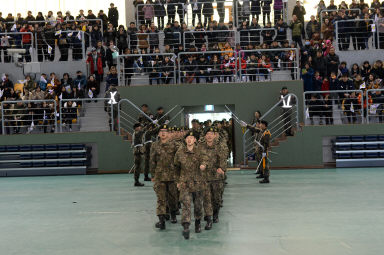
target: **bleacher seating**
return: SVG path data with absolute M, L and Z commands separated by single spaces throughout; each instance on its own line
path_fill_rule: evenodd
M 63 175 L 86 174 L 87 167 L 90 166 L 91 154 L 91 150 L 83 144 L 48 144 L 46 145 L 16 145 L 0 146 L 0 176 L 30 176 L 53 175 Z
M 384 135 L 370 135 L 360 136 L 338 136 L 333 142 L 333 147 L 334 157 L 336 160 L 336 167 L 373 167 L 384 166 Z

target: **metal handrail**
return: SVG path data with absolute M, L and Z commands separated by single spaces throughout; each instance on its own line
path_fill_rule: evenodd
M 325 10 L 321 10 L 320 13 L 319 17 L 320 21 L 320 29 L 321 29 L 323 22 L 323 20 L 322 13 L 327 12 L 331 12 L 336 11 L 337 13 L 338 9 L 323 9 Z M 346 11 L 358 11 L 360 16 L 361 12 L 361 9 L 357 8 L 352 8 L 354 9 L 343 9 Z M 322 34 L 321 35 L 322 37 Z
M 34 37 L 33 32 L 3 32 L 5 33 L 0 33 L 0 37 L 6 35 L 6 36 L 15 35 L 30 35 L 31 37 L 31 43 L 32 53 L 30 54 L 31 56 L 31 62 L 36 62 L 35 55 L 35 48 L 33 46 L 34 41 Z M 22 37 L 21 39 L 21 43 L 22 47 L 23 47 Z M 30 49 L 26 49 L 26 53 L 28 50 Z M 1 59 L 1 55 L 0 57 Z
M 14 104 L 21 103 L 25 104 L 32 103 L 44 103 L 52 104 L 53 102 L 54 109 L 53 107 L 54 119 L 55 130 L 57 131 L 57 103 L 55 100 L 51 99 L 49 100 L 21 100 L 23 101 L 17 100 L 13 100 L 5 101 L 1 102 L 1 112 L 2 130 L 2 134 L 5 135 L 5 131 L 6 125 L 5 127 L 4 110 L 4 104 Z
M 266 118 L 272 111 L 281 106 L 282 99 L 283 100 L 287 98 L 287 97 L 292 96 L 295 98 L 295 105 L 292 105 L 292 107 L 296 106 L 296 108 L 297 108 L 295 112 L 296 116 L 295 118 L 296 120 L 295 122 L 297 130 L 299 127 L 299 112 L 298 114 L 299 104 L 298 97 L 294 94 L 293 93 L 289 93 L 282 98 L 268 110 L 265 114 L 261 116 L 260 120 L 262 120 Z M 247 142 L 246 137 L 249 132 L 250 132 L 248 128 L 244 133 L 243 136 L 243 159 L 244 164 L 246 163 L 247 159 L 247 154 L 250 150 L 247 147 Z M 271 136 L 271 138 L 271 143 L 273 140 Z
M 362 90 L 330 90 L 326 91 L 307 91 L 303 93 L 303 119 L 305 124 L 307 106 L 306 101 L 307 103 L 306 95 L 311 94 L 322 94 L 341 93 L 350 93 L 354 92 L 357 94 L 362 94 L 362 97 L 364 97 L 364 94 Z M 361 109 L 363 109 L 364 104 L 364 100 L 361 100 Z M 362 113 L 361 111 L 362 122 L 364 123 L 363 111 Z
M 157 56 L 168 56 L 172 62 L 173 64 L 173 76 L 174 84 L 176 84 L 176 61 L 175 63 L 176 55 L 173 53 L 153 53 L 151 54 L 129 54 L 119 55 L 117 59 L 118 82 L 119 87 L 120 86 L 125 86 L 125 58 L 128 57 L 141 57 L 146 56 L 150 57 Z M 123 72 L 120 71 L 123 70 Z
M 369 93 L 373 92 L 380 91 L 384 92 L 384 89 L 367 89 L 365 92 L 365 100 L 369 100 Z M 370 113 L 368 107 L 368 101 L 367 103 L 367 110 L 366 123 L 368 124 L 370 123 L 369 116 L 370 118 Z

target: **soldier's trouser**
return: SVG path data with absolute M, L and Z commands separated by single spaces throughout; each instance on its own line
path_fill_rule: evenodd
M 147 143 L 145 146 L 144 161 L 145 164 L 144 169 L 144 175 L 147 176 L 149 175 L 149 167 L 150 155 L 151 143 Z
M 203 191 L 203 203 L 204 213 L 205 217 L 212 216 L 213 214 L 213 212 L 211 198 L 210 186 L 209 183 L 207 183 Z
M 137 151 L 134 154 L 134 177 L 135 181 L 138 181 L 140 176 L 141 169 L 142 153 L 141 153 Z
M 255 157 L 255 159 L 258 165 L 260 164 L 259 168 L 256 170 L 262 172 L 262 168 L 263 169 L 261 164 L 260 162 L 262 159 L 262 151 L 260 151 L 260 150 L 256 148 Z
M 191 206 L 193 200 L 194 210 L 194 216 L 195 220 L 200 220 L 202 216 L 203 212 L 203 191 L 190 192 L 189 189 L 181 189 L 180 192 L 180 199 L 182 203 L 183 207 L 182 208 L 182 217 L 181 222 L 184 223 L 190 223 L 191 221 Z
M 264 177 L 268 177 L 270 176 L 269 163 L 268 158 L 268 154 L 267 152 L 267 156 L 263 158 L 263 162 L 261 163 L 262 165 L 263 173 Z
M 209 196 L 210 200 L 211 208 L 211 212 L 213 212 L 213 214 L 218 213 L 220 209 L 222 199 L 223 187 L 224 185 L 222 180 L 218 180 L 216 181 L 212 181 L 208 182 L 208 188 L 206 189 L 209 194 L 206 194 Z M 211 215 L 205 214 L 205 216 L 209 216 Z
M 154 190 L 157 196 L 157 207 L 156 214 L 159 215 L 163 215 L 167 214 L 166 209 L 168 204 L 170 212 L 176 212 L 177 210 L 177 188 L 175 182 L 171 181 L 169 182 L 155 182 L 154 186 Z

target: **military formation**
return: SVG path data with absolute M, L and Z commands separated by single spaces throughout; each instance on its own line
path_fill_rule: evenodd
M 197 120 L 192 120 L 192 128 L 184 127 L 172 127 L 168 125 L 169 120 L 160 106 L 156 115 L 150 113 L 147 105 L 142 105 L 143 114 L 139 116 L 139 122 L 134 125 L 132 140 L 134 155 L 134 170 L 135 186 L 145 186 L 139 181 L 141 170 L 141 165 L 144 164 L 144 181 L 152 181 L 157 200 L 156 215 L 159 217 L 155 227 L 161 230 L 166 229 L 166 221 L 174 224 L 178 223 L 177 215 L 181 215 L 181 223 L 183 227 L 182 235 L 186 239 L 190 239 L 190 229 L 193 207 L 194 225 L 195 233 L 200 233 L 202 229 L 202 221 L 205 221 L 204 230 L 211 230 L 214 223 L 219 223 L 219 212 L 223 205 L 223 196 L 226 183 L 227 161 L 232 151 L 232 120 L 201 123 Z M 259 156 L 261 173 L 258 177 L 263 179 L 260 183 L 269 183 L 269 166 L 267 158 L 270 134 L 265 121 L 262 121 L 255 126 L 246 126 L 257 134 L 255 139 L 256 151 Z

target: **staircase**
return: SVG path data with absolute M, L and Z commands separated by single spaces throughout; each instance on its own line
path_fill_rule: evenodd
M 281 143 L 293 138 L 294 137 L 287 137 L 285 134 L 286 130 L 291 130 L 292 135 L 295 135 L 299 128 L 298 108 L 298 99 L 296 95 L 292 94 L 288 94 L 283 98 L 286 99 L 290 96 L 296 99 L 294 105 L 293 103 L 291 107 L 287 114 L 283 115 L 281 113 L 281 102 L 276 103 L 272 108 L 263 115 L 261 119 L 265 120 L 269 123 L 268 128 L 271 133 L 271 144 L 270 153 L 274 153 L 274 148 L 278 147 Z M 255 146 L 254 141 L 255 138 L 248 129 L 243 136 L 243 151 L 244 155 L 242 168 L 249 168 L 254 169 L 258 167 L 259 163 L 255 159 L 254 155 L 255 151 L 254 150 Z M 291 119 L 288 126 L 284 123 L 287 118 Z
M 109 118 L 108 114 L 104 109 L 105 100 L 100 99 L 96 101 L 91 101 L 89 102 L 85 101 L 79 118 L 80 128 L 80 132 L 95 132 L 110 131 L 109 124 Z M 99 97 L 102 98 L 104 97 L 105 83 L 103 82 L 100 87 Z

